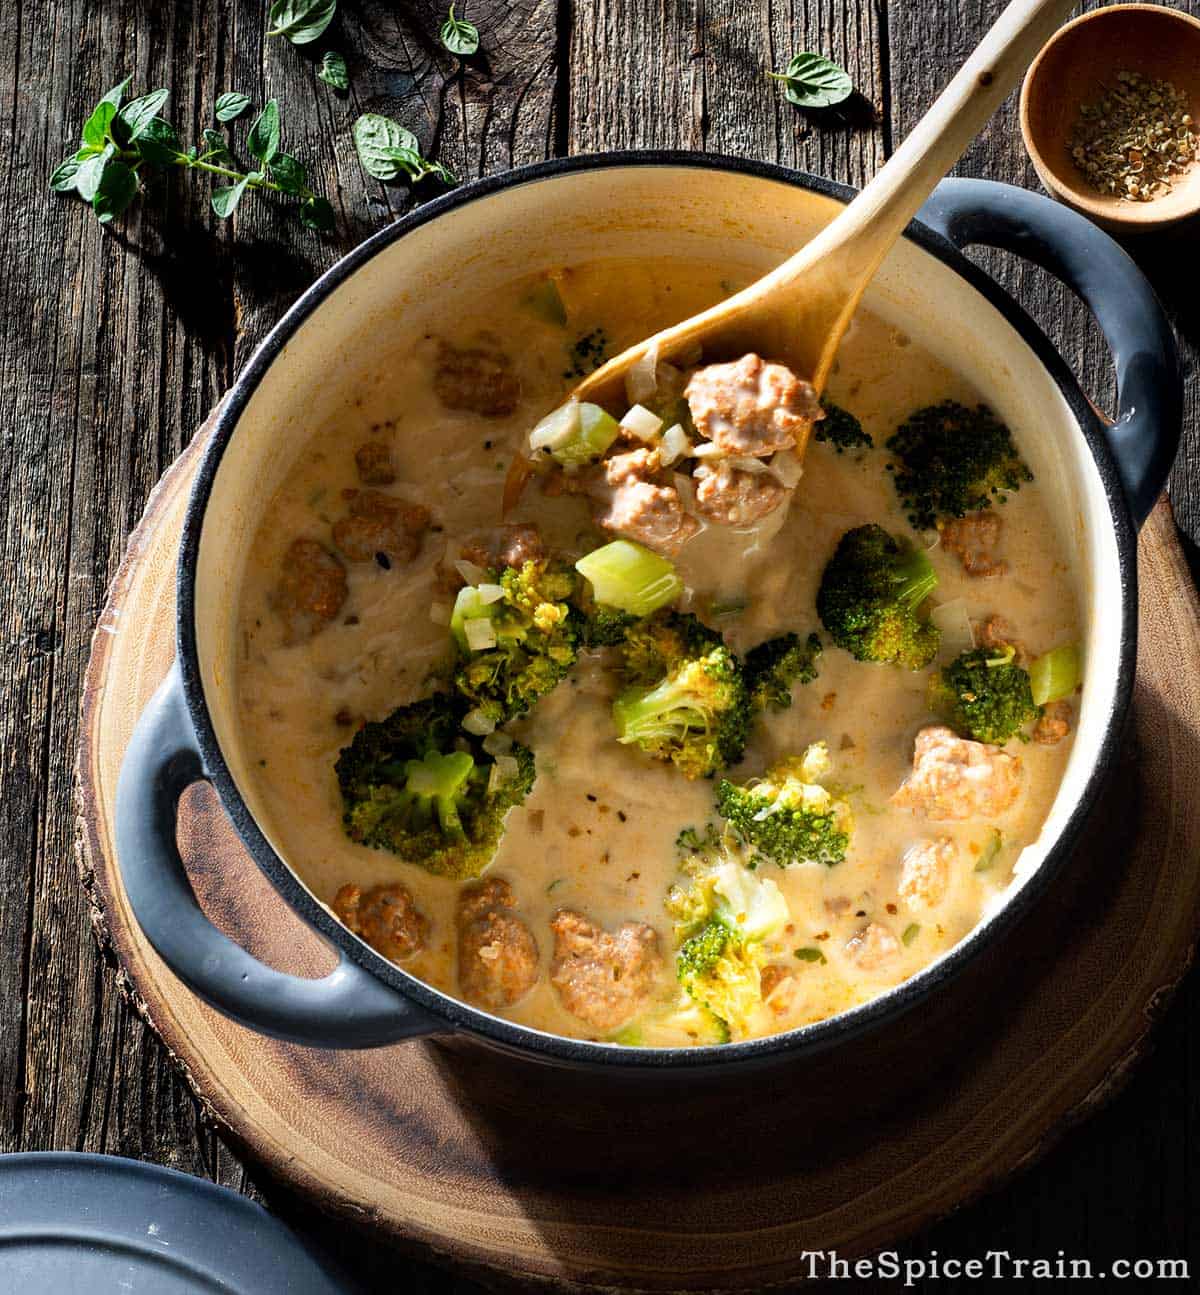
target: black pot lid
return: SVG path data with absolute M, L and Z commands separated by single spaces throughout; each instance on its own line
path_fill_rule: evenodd
M 118 1157 L 54 1152 L 0 1155 L 0 1289 L 28 1295 L 62 1295 L 66 1292 L 89 1292 L 93 1295 L 178 1295 L 217 1292 L 227 1295 L 344 1295 L 355 1289 L 333 1264 L 255 1203 L 211 1182 L 161 1167 Z

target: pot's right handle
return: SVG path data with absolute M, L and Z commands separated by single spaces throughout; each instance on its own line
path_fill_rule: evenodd
M 1105 430 L 1134 520 L 1140 527 L 1163 489 L 1178 449 L 1182 417 L 1182 383 L 1174 334 L 1148 281 L 1128 254 L 1094 223 L 1052 199 L 1011 185 L 982 180 L 954 178 L 942 181 L 916 217 L 960 249 L 977 243 L 1017 253 L 1053 273 L 1078 294 L 1096 318 L 1113 356 L 1117 376 L 1118 410 L 1116 419 Z
M 308 979 L 283 973 L 260 962 L 217 929 L 202 912 L 187 876 L 175 837 L 178 800 L 189 785 L 206 778 L 176 663 L 139 719 L 119 771 L 116 810 L 116 852 L 122 880 L 132 911 L 148 940 L 172 971 L 203 999 L 248 1027 L 287 1041 L 325 1048 L 370 1047 L 446 1031 L 447 1024 L 424 1012 L 340 951 L 338 966 L 322 979 Z

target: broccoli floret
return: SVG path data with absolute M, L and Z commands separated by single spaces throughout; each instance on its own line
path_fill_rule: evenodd
M 620 743 L 636 744 L 651 757 L 673 763 L 687 778 L 712 777 L 717 771 L 740 760 L 747 741 L 751 708 L 738 660 L 716 635 L 716 644 L 701 644 L 699 636 L 686 629 L 679 632 L 664 629 L 661 641 L 632 630 L 626 640 L 627 677 L 639 680 L 624 690 L 613 703 L 612 711 Z
M 631 628 L 638 623 L 639 619 L 635 614 L 604 606 L 597 606 L 585 615 L 582 628 L 582 642 L 588 648 L 598 648 L 619 645 L 624 642 Z
M 655 683 L 682 661 L 703 656 L 724 644 L 722 633 L 706 626 L 692 613 L 664 612 L 644 619 L 627 629 L 622 654 L 622 673 L 627 683 L 648 684 Z
M 915 411 L 886 443 L 896 459 L 888 468 L 893 471 L 896 490 L 915 528 L 933 528 L 941 519 L 956 518 L 1005 500 L 1006 492 L 1017 491 L 1023 483 L 1033 480 L 1032 474 L 1020 457 L 1008 429 L 984 404 L 971 409 L 950 400 Z
M 986 743 L 1002 745 L 1015 735 L 1024 737 L 1020 732 L 1023 726 L 1039 717 L 1042 709 L 1033 702 L 1029 672 L 1013 662 L 1013 647 L 972 649 L 963 653 L 931 678 L 929 688 L 929 705 L 963 736 Z
M 825 416 L 816 422 L 814 429 L 814 439 L 819 442 L 831 443 L 839 455 L 847 450 L 872 449 L 873 445 L 872 437 L 864 431 L 858 418 L 828 399 L 822 401 Z
M 464 707 L 458 698 L 441 694 L 394 710 L 385 720 L 365 724 L 339 756 L 335 768 L 343 799 L 345 832 L 356 842 L 391 851 L 433 873 L 461 879 L 478 876 L 490 862 L 499 843 L 508 811 L 523 801 L 534 783 L 533 753 L 515 742 L 510 753 L 493 759 L 461 732 Z
M 730 1036 L 741 1037 L 747 1032 L 750 1020 L 762 1002 L 761 973 L 765 960 L 761 944 L 745 940 L 721 919 L 715 917 L 681 945 L 676 961 L 677 978 L 689 996 L 727 1026 Z
M 763 777 L 741 786 L 724 779 L 716 790 L 717 809 L 741 841 L 780 866 L 808 862 L 834 866 L 844 859 L 854 824 L 849 804 L 816 781 L 829 770 L 829 757 L 825 742 L 810 745 L 803 757 L 791 757 L 774 764 Z
M 610 1042 L 632 1047 L 677 1047 L 681 1045 L 713 1046 L 730 1042 L 729 1026 L 683 991 L 677 1003 L 650 1012 L 640 1019 L 624 1027 L 611 1037 Z
M 577 594 L 578 579 L 572 569 L 532 559 L 519 568 L 506 568 L 497 582 L 466 587 L 459 592 L 450 625 L 461 656 L 454 678 L 455 687 L 471 707 L 495 725 L 522 714 L 561 681 L 576 660 L 582 636 L 581 618 L 570 602 Z
M 744 662 L 744 674 L 748 693 L 755 709 L 784 710 L 792 705 L 792 688 L 795 683 L 806 684 L 813 682 L 818 676 L 818 662 L 822 649 L 819 636 L 811 632 L 805 640 L 793 632 L 762 642 L 747 653 Z
M 845 532 L 824 571 L 817 596 L 817 612 L 834 642 L 861 661 L 892 662 L 915 671 L 927 665 L 937 652 L 940 636 L 937 627 L 916 615 L 920 605 L 935 589 L 938 579 L 926 554 L 906 541 L 899 540 L 874 523 Z

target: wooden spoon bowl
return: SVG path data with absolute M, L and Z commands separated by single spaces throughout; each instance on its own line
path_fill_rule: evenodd
M 1062 28 L 1047 44 L 1026 74 L 1020 101 L 1020 120 L 1025 146 L 1047 192 L 1108 228 L 1126 232 L 1150 231 L 1200 212 L 1200 163 L 1195 162 L 1174 181 L 1171 191 L 1150 201 L 1136 202 L 1100 193 L 1087 180 L 1071 159 L 1069 142 L 1082 104 L 1097 103 L 1122 69 L 1170 82 L 1187 95 L 1193 118 L 1200 123 L 1200 21 L 1179 11 L 1148 4 L 1125 4 L 1090 12 Z

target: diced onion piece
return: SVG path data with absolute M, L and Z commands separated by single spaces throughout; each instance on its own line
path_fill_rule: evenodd
M 558 463 L 569 468 L 582 466 L 600 459 L 619 435 L 620 428 L 615 419 L 600 406 L 589 402 L 583 402 L 578 405 L 577 419 L 574 431 L 568 439 L 551 448 L 550 453 Z
M 721 449 L 714 443 L 710 441 L 706 441 L 697 444 L 694 448 L 693 453 L 693 457 L 700 459 L 715 457 L 719 457 L 722 453 Z
M 682 592 L 683 585 L 671 561 L 634 542 L 622 539 L 613 541 L 587 554 L 575 564 L 577 571 L 591 583 L 594 598 L 599 603 L 643 617 L 677 600 Z
M 463 620 L 463 633 L 468 647 L 473 651 L 480 651 L 489 649 L 495 646 L 497 642 L 497 637 L 492 621 L 488 618 L 471 618 Z
M 1041 705 L 1061 700 L 1074 693 L 1081 680 L 1081 666 L 1079 649 L 1075 643 L 1055 648 L 1035 659 L 1030 666 L 1030 684 L 1034 704 Z
M 488 785 L 488 794 L 493 793 L 512 780 L 518 775 L 520 766 L 516 758 L 510 755 L 499 755 L 495 759 L 490 771 Z
M 530 450 L 534 452 L 546 450 L 551 451 L 564 444 L 577 434 L 579 419 L 579 401 L 571 399 L 539 421 L 531 432 L 529 438 Z
M 495 721 L 479 709 L 473 709 L 464 716 L 461 727 L 467 732 L 477 736 L 483 736 L 492 734 L 495 727 Z
M 636 405 L 655 396 L 657 388 L 658 348 L 652 344 L 626 372 L 624 380 L 626 396 L 631 405 Z
M 509 754 L 513 746 L 513 739 L 507 734 L 497 731 L 489 732 L 483 740 L 481 745 L 484 752 L 495 757 Z
M 466 632 L 466 624 L 472 620 L 482 620 L 490 623 L 491 614 L 486 605 L 481 602 L 477 588 L 469 584 L 458 591 L 450 618 L 450 630 L 460 649 L 466 650 L 471 647 Z
M 429 620 L 435 624 L 446 626 L 450 623 L 452 609 L 450 604 L 440 602 L 436 602 L 430 605 L 429 614 Z
M 761 459 L 751 456 L 735 456 L 728 459 L 728 463 L 731 468 L 752 474 L 765 474 L 769 472 L 768 465 Z
M 485 569 L 465 559 L 458 559 L 453 562 L 456 569 L 468 586 L 477 586 L 486 580 L 487 576 Z
M 975 639 L 965 599 L 959 598 L 935 606 L 931 611 L 930 620 L 939 631 L 941 636 L 941 649 L 947 656 L 956 657 L 962 652 L 970 650 L 975 646 Z
M 659 449 L 659 454 L 662 466 L 667 467 L 674 463 L 677 459 L 690 457 L 693 447 L 680 423 L 674 423 L 664 434 Z
M 634 404 L 620 420 L 620 426 L 632 435 L 643 441 L 648 442 L 656 438 L 663 424 L 663 420 L 641 404 Z
M 769 464 L 770 471 L 785 489 L 794 489 L 798 484 L 803 474 L 803 465 L 799 456 L 792 450 L 781 450 L 773 455 Z
M 479 603 L 485 606 L 493 604 L 503 599 L 505 591 L 502 585 L 491 583 L 483 583 L 476 586 Z

